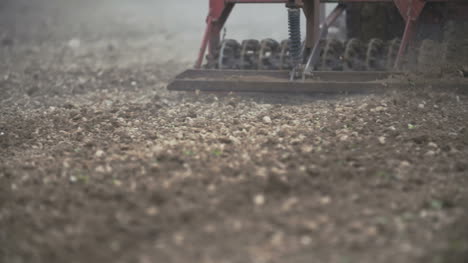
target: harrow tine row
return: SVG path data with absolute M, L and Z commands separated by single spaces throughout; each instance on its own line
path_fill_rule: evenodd
M 322 49 L 320 61 L 317 70 L 361 71 L 368 70 L 391 70 L 395 60 L 399 46 L 401 40 L 397 39 L 389 41 L 385 41 L 378 39 L 373 39 L 368 43 L 364 43 L 356 39 L 352 39 L 344 43 L 335 39 L 329 39 L 321 43 Z M 221 42 L 218 54 L 217 63 L 207 63 L 206 68 L 210 69 L 273 70 L 292 70 L 292 65 L 288 40 L 284 40 L 280 43 L 272 39 L 265 39 L 261 41 L 251 39 L 245 40 L 240 43 L 232 39 L 227 39 Z

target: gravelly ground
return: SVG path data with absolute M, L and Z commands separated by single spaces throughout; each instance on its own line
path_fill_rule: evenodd
M 3 45 L 0 49 L 0 262 L 341 262 L 466 262 L 468 247 L 467 205 L 468 167 L 468 96 L 459 94 L 436 92 L 425 86 L 382 95 L 319 97 L 290 96 L 187 94 L 169 93 L 164 87 L 176 73 L 189 66 L 187 55 L 170 53 L 180 45 L 180 32 L 165 32 L 171 36 L 153 38 L 152 33 L 164 31 L 151 24 L 141 24 L 135 8 L 124 11 L 138 18 L 117 22 L 98 10 L 94 18 L 78 23 L 60 23 L 70 9 L 51 9 L 50 1 L 37 7 L 14 3 L 14 10 L 23 10 L 31 23 L 27 26 L 7 19 L 13 9 L 5 2 L 2 11 Z M 45 13 L 58 19 L 33 30 L 44 18 Z M 88 11 L 86 4 L 76 5 Z

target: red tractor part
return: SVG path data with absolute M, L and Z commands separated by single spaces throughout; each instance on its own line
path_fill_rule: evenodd
M 398 8 L 406 24 L 399 51 L 395 63 L 395 67 L 397 68 L 409 45 L 414 36 L 417 25 L 421 14 L 427 3 L 448 3 L 457 6 L 461 6 L 459 13 L 464 13 L 465 19 L 468 12 L 467 0 L 343 0 L 339 1 L 333 0 L 295 0 L 296 4 L 304 8 L 304 12 L 307 18 L 307 34 L 306 41 L 308 46 L 312 48 L 320 38 L 320 17 L 324 16 L 323 11 L 320 7 L 320 3 L 338 3 L 342 4 L 353 3 L 364 3 L 393 2 Z M 225 24 L 231 12 L 236 4 L 263 4 L 267 3 L 274 4 L 286 4 L 291 1 L 286 0 L 209 0 L 209 12 L 206 20 L 207 24 L 205 32 L 195 68 L 201 68 L 206 51 L 208 47 L 208 57 L 212 57 L 216 56 L 216 50 L 220 42 L 221 31 Z M 328 21 L 334 21 L 335 19 L 329 17 Z M 331 16 L 336 16 L 336 12 L 332 12 Z
M 199 54 L 194 69 L 188 70 L 178 76 L 168 85 L 168 89 L 176 91 L 240 92 L 319 93 L 337 94 L 344 93 L 380 92 L 392 88 L 405 88 L 409 86 L 428 86 L 453 89 L 463 92 L 468 92 L 468 78 L 464 78 L 468 64 L 462 54 L 468 54 L 468 49 L 464 48 L 462 50 L 434 47 L 432 38 L 423 40 L 418 52 L 418 64 L 431 66 L 433 58 L 439 50 L 444 50 L 445 59 L 463 57 L 460 67 L 460 78 L 442 79 L 436 74 L 431 78 L 419 78 L 410 81 L 399 71 L 409 48 L 415 45 L 423 36 L 418 35 L 428 26 L 439 25 L 456 20 L 454 24 L 468 22 L 468 0 L 290 0 L 210 0 L 206 28 Z M 392 39 L 384 46 L 383 41 L 377 38 L 371 39 L 366 48 L 362 48 L 360 40 L 356 38 L 348 39 L 346 46 L 338 40 L 327 38 L 328 29 L 349 6 L 358 3 L 365 3 L 369 4 L 382 3 L 394 4 L 401 15 L 405 24 L 404 32 L 401 37 Z M 240 44 L 234 40 L 221 40 L 221 31 L 236 4 L 262 4 L 264 3 L 285 4 L 288 8 L 288 16 L 290 39 L 280 43 L 268 40 L 260 42 L 253 40 L 244 41 Z M 307 18 L 305 44 L 301 47 L 300 26 L 300 7 Z M 338 3 L 336 9 L 323 19 L 325 13 L 321 3 Z M 468 48 L 468 38 L 463 28 L 455 32 L 462 32 L 462 41 L 466 41 Z M 271 59 L 265 65 L 263 60 L 269 49 L 274 56 L 266 57 Z M 207 60 L 206 69 L 201 69 L 205 56 Z M 268 63 L 272 68 L 265 67 Z M 245 65 L 246 60 L 251 64 Z

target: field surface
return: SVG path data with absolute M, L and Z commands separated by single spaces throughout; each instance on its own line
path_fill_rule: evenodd
M 167 4 L 156 1 L 60 1 L 56 0 L 0 2 L 0 262 L 11 263 L 190 262 L 211 263 L 328 262 L 345 263 L 468 262 L 468 95 L 433 90 L 429 87 L 410 87 L 406 90 L 378 95 L 331 96 L 274 96 L 260 95 L 171 93 L 164 88 L 176 74 L 192 65 L 204 19 L 206 1 L 189 1 Z M 171 16 L 172 7 L 188 14 L 185 18 Z M 241 19 L 230 28 L 246 31 Z M 260 30 L 266 37 L 279 34 Z

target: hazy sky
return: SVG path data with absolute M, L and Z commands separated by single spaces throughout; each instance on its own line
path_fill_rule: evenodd
M 238 4 L 234 9 L 226 25 L 228 38 L 242 39 L 247 38 L 265 38 L 269 37 L 277 39 L 287 38 L 287 12 L 284 4 Z M 199 31 L 203 28 L 206 15 L 208 11 L 208 0 L 183 0 L 165 4 L 164 9 L 157 11 L 164 17 L 163 21 L 168 27 L 175 28 L 187 27 Z M 178 19 L 177 13 L 183 15 L 185 19 Z M 305 18 L 302 21 L 304 26 Z M 170 10 L 178 10 L 173 12 Z

